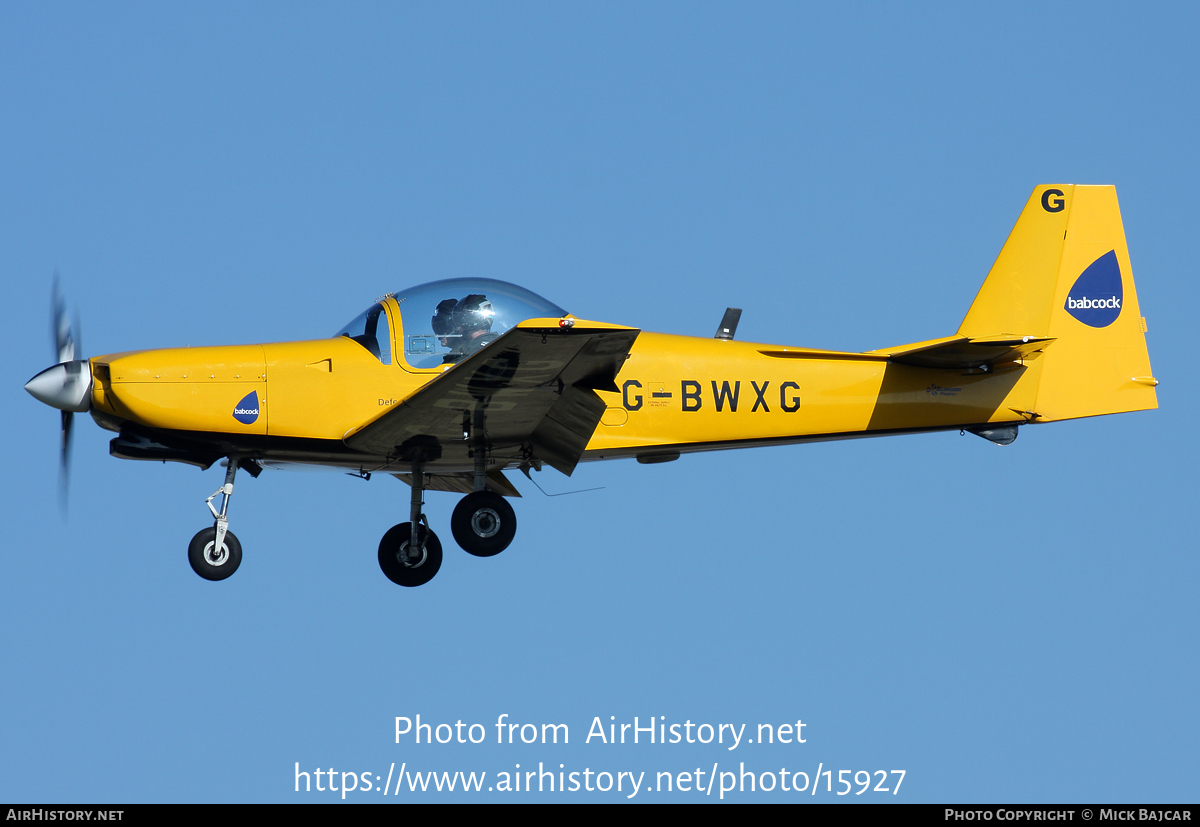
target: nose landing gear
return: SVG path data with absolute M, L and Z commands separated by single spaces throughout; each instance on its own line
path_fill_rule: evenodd
M 195 573 L 206 580 L 215 581 L 226 579 L 236 572 L 242 560 L 242 548 L 237 538 L 228 528 L 227 512 L 233 491 L 238 459 L 230 456 L 224 485 L 206 499 L 206 503 L 215 520 L 214 526 L 200 531 L 191 540 L 188 553 L 189 561 Z M 213 500 L 218 496 L 223 496 L 220 511 L 213 506 Z

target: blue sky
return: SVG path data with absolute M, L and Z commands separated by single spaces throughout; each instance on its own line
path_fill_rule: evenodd
M 1197 90 L 1197 13 L 1191 5 L 1061 5 L 523 4 L 44 4 L 0 8 L 0 314 L 6 559 L 0 585 L 0 801 L 341 801 L 340 793 L 294 793 L 295 767 L 383 775 L 394 769 L 500 773 L 537 766 L 583 772 L 780 771 L 853 770 L 906 770 L 899 794 L 727 793 L 726 800 L 1106 802 L 1195 801 L 1197 714 L 1194 369 Z M 54 268 L 82 316 L 84 352 L 327 337 L 383 292 L 435 279 L 475 276 L 518 282 L 582 317 L 710 337 L 726 306 L 744 307 L 739 339 L 857 351 L 952 334 L 1036 183 L 1116 184 L 1159 389 L 1160 410 L 1029 428 L 1007 449 L 955 433 L 695 455 L 667 465 L 584 464 L 569 481 L 550 470 L 539 481 L 551 493 L 603 486 L 603 490 L 547 499 L 519 476 L 518 540 L 500 557 L 475 560 L 453 546 L 448 527 L 454 496 L 431 493 L 426 511 L 447 545 L 441 573 L 420 590 L 392 586 L 374 560 L 380 534 L 405 518 L 409 488 L 391 479 L 277 472 L 240 480 L 230 513 L 246 557 L 235 578 L 213 585 L 192 574 L 185 553 L 221 471 L 110 459 L 104 430 L 78 419 L 68 521 L 56 504 L 58 416 L 25 394 L 22 383 L 52 362 L 47 315 Z M 805 722 L 806 744 L 584 744 L 592 720 L 631 722 L 738 724 Z M 348 793 L 346 801 L 625 800 L 625 792 L 421 794 Z M 487 726 L 484 744 L 395 744 L 395 717 Z M 516 723 L 567 723 L 570 745 L 494 744 L 498 716 Z M 719 795 L 642 790 L 633 800 L 713 801 Z

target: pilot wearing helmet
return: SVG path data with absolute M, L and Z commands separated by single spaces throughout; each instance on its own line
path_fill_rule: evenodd
M 451 323 L 454 330 L 460 337 L 458 343 L 445 357 L 445 361 L 460 361 L 498 338 L 499 334 L 490 331 L 496 314 L 491 302 L 482 294 L 471 294 L 456 303 L 451 314 Z M 439 305 L 439 311 L 445 302 Z
M 454 308 L 458 304 L 458 300 L 451 298 L 442 301 L 437 305 L 435 313 L 432 319 L 432 332 L 437 336 L 442 347 L 451 348 L 460 343 L 461 333 L 455 325 L 453 317 Z M 452 352 L 443 355 L 443 364 L 458 362 L 458 357 L 452 356 Z

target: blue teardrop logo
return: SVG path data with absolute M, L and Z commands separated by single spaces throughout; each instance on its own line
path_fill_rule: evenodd
M 241 423 L 249 425 L 255 422 L 259 415 L 259 402 L 256 391 L 252 391 L 241 400 L 235 407 L 233 413 L 233 417 Z
M 1120 316 L 1123 297 L 1123 290 L 1120 267 L 1114 250 L 1103 255 L 1086 268 L 1076 280 L 1069 293 L 1065 308 L 1072 317 L 1083 323 L 1096 328 L 1108 327 Z

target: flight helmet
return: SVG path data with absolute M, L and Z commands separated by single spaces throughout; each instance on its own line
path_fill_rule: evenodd
M 432 319 L 432 325 L 433 333 L 437 336 L 449 336 L 456 332 L 453 316 L 454 310 L 458 303 L 456 299 L 450 298 L 442 301 L 437 305 L 435 313 Z
M 486 296 L 478 294 L 471 294 L 459 301 L 454 308 L 452 317 L 456 326 L 464 335 L 477 331 L 490 331 L 495 315 L 495 310 L 491 302 L 487 300 Z

